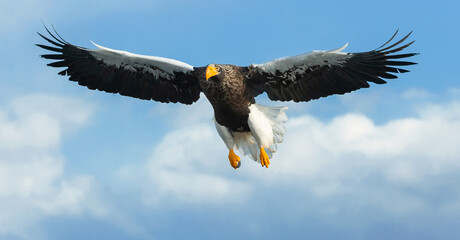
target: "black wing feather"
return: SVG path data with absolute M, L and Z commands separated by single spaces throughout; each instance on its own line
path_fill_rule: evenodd
M 135 71 L 113 65 L 109 65 L 91 55 L 90 50 L 70 44 L 66 41 L 54 30 L 55 36 L 48 28 L 44 27 L 52 39 L 39 33 L 37 33 L 51 45 L 36 44 L 36 46 L 54 53 L 41 55 L 44 59 L 57 60 L 46 65 L 53 67 L 66 67 L 66 69 L 59 72 L 58 75 L 69 76 L 69 81 L 74 81 L 81 85 L 93 90 L 95 89 L 111 93 L 118 93 L 122 95 L 148 100 L 153 100 L 166 103 L 170 102 L 177 103 L 191 104 L 199 99 L 201 88 L 197 77 L 193 71 L 189 73 L 175 72 L 170 78 L 166 78 L 159 76 L 156 77 L 143 69 L 135 68 Z M 144 66 L 158 71 L 162 70 L 154 66 Z
M 277 71 L 274 73 L 264 70 L 260 65 L 250 65 L 247 70 L 246 81 L 254 96 L 266 92 L 268 96 L 271 100 L 289 101 L 301 102 L 299 101 L 308 101 L 335 94 L 344 94 L 362 88 L 370 88 L 369 81 L 378 84 L 386 84 L 385 79 L 394 79 L 398 77 L 394 74 L 410 72 L 400 67 L 417 64 L 414 62 L 398 60 L 412 57 L 419 53 L 390 54 L 401 51 L 410 46 L 414 41 L 401 45 L 411 34 L 411 32 L 395 43 L 387 46 L 394 39 L 398 31 L 384 44 L 380 47 L 371 51 L 359 53 L 349 53 L 343 62 L 336 64 L 328 64 L 326 63 L 309 66 L 304 63 L 300 62 L 284 72 Z M 305 67 L 305 71 L 292 77 L 291 73 L 296 73 L 296 68 Z

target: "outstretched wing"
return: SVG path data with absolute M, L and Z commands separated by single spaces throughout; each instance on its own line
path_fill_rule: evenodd
M 418 53 L 392 54 L 402 50 L 411 45 L 414 41 L 401 45 L 410 35 L 412 32 L 407 35 L 399 41 L 387 47 L 384 47 L 391 42 L 396 35 L 398 30 L 390 40 L 380 47 L 372 51 L 357 53 L 346 53 L 342 52 L 347 45 L 335 50 L 327 51 L 313 51 L 313 52 L 291 57 L 281 58 L 262 64 L 253 64 L 248 67 L 248 72 L 246 81 L 255 96 L 265 92 L 271 100 L 289 101 L 292 100 L 296 102 L 303 101 L 308 101 L 335 94 L 342 94 L 362 88 L 369 88 L 369 81 L 378 84 L 383 84 L 387 82 L 382 79 L 393 79 L 398 77 L 393 73 L 403 73 L 409 71 L 399 67 L 403 66 L 412 65 L 417 63 L 399 60 L 416 55 Z
M 65 67 L 67 68 L 57 74 L 70 76 L 69 80 L 78 82 L 78 84 L 102 91 L 148 100 L 153 100 L 168 103 L 170 102 L 177 103 L 191 104 L 199 99 L 201 89 L 193 66 L 187 64 L 176 60 L 158 57 L 133 54 L 128 52 L 109 49 L 95 44 L 98 49 L 88 49 L 70 44 L 64 40 L 55 32 L 57 37 L 46 28 L 52 39 L 48 38 L 39 33 L 38 34 L 51 44 L 52 46 L 37 44 L 37 46 L 53 52 L 52 54 L 46 54 L 40 56 L 46 59 L 57 60 L 47 65 L 54 67 Z

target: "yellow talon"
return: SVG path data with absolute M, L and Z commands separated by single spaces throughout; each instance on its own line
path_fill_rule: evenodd
M 268 168 L 270 164 L 269 158 L 264 149 L 265 148 L 260 148 L 260 161 L 263 168 L 264 166 Z
M 234 153 L 233 149 L 230 149 L 229 154 L 229 158 L 228 156 L 230 163 L 230 165 L 235 169 L 239 168 L 240 164 L 240 157 Z

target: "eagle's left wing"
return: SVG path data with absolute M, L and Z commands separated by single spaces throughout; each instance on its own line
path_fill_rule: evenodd
M 289 101 L 292 100 L 296 102 L 303 101 L 308 101 L 335 94 L 342 94 L 362 88 L 369 88 L 368 82 L 372 82 L 378 84 L 383 84 L 387 82 L 382 79 L 393 79 L 398 77 L 392 73 L 403 73 L 409 71 L 399 67 L 416 64 L 414 62 L 402 61 L 400 59 L 407 58 L 415 55 L 418 53 L 392 54 L 402 50 L 411 45 L 414 41 L 408 43 L 400 46 L 409 36 L 411 32 L 399 41 L 387 47 L 384 47 L 397 35 L 397 31 L 390 40 L 382 46 L 372 51 L 357 53 L 344 53 L 342 51 L 347 45 L 335 50 L 327 51 L 315 51 L 297 56 L 281 58 L 261 64 L 252 64 L 247 68 L 246 82 L 255 96 L 265 92 L 271 100 Z
M 190 65 L 173 59 L 135 54 L 123 51 L 115 50 L 96 45 L 97 49 L 89 49 L 73 45 L 65 41 L 56 32 L 56 36 L 46 29 L 52 38 L 46 37 L 39 33 L 39 35 L 51 44 L 51 46 L 39 44 L 36 45 L 52 52 L 51 54 L 45 54 L 41 56 L 46 59 L 56 60 L 47 66 L 67 68 L 57 74 L 70 76 L 69 80 L 78 82 L 78 84 L 85 86 L 89 88 L 112 93 L 118 93 L 123 95 L 141 99 L 158 101 L 166 103 L 172 102 L 177 103 L 191 104 L 199 99 L 200 95 L 201 89 L 197 75 L 197 69 Z

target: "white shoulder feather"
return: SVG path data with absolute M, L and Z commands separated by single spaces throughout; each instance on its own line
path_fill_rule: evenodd
M 279 58 L 265 63 L 259 64 L 251 64 L 250 67 L 258 69 L 269 73 L 274 74 L 278 71 L 282 73 L 291 69 L 297 66 L 304 66 L 300 69 L 306 69 L 310 67 L 316 66 L 331 65 L 344 63 L 347 59 L 352 56 L 342 51 L 348 46 L 348 43 L 340 48 L 332 50 L 324 51 L 325 50 L 318 51 L 314 51 L 294 56 Z
M 92 42 L 98 49 L 94 50 L 88 50 L 91 55 L 97 59 L 102 61 L 108 65 L 113 65 L 117 67 L 122 67 L 136 72 L 136 68 L 144 70 L 142 71 L 147 71 L 155 75 L 161 75 L 161 71 L 155 70 L 158 69 L 170 74 L 174 74 L 174 72 L 181 72 L 185 73 L 193 71 L 193 66 L 183 62 L 177 60 L 161 57 L 143 55 L 135 54 L 125 51 L 116 50 L 104 47 L 99 45 Z

